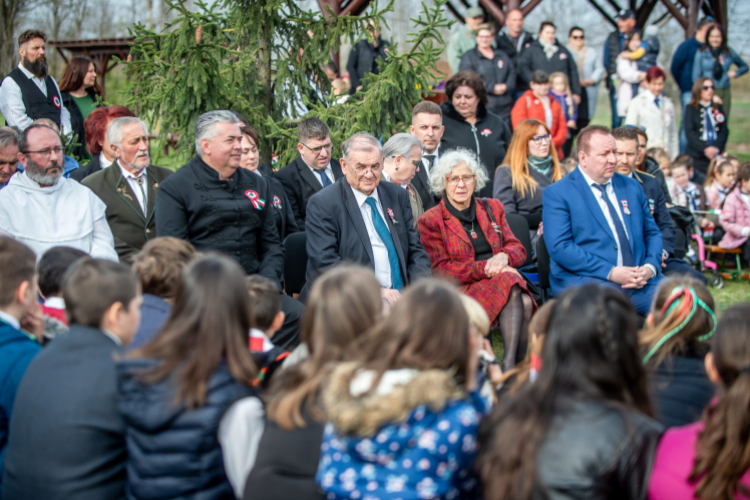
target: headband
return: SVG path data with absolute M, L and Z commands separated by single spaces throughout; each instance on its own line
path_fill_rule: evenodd
M 717 319 L 713 311 L 703 300 L 699 298 L 693 287 L 687 287 L 680 285 L 674 289 L 662 308 L 659 315 L 657 322 L 660 322 L 674 310 L 680 306 L 680 316 L 689 310 L 689 312 L 683 321 L 675 328 L 662 337 L 654 346 L 643 359 L 644 364 L 671 338 L 684 328 L 693 318 L 698 307 L 702 307 L 711 317 L 713 321 L 713 328 L 706 334 L 697 338 L 702 342 L 710 338 L 715 331 L 717 323 Z M 679 300 L 682 298 L 686 300 Z

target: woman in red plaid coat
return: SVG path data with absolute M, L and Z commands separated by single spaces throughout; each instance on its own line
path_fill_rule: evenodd
M 418 221 L 418 228 L 423 246 L 429 254 L 433 271 L 457 281 L 462 292 L 475 299 L 482 305 L 492 321 L 500 325 L 505 351 L 503 365 L 504 371 L 513 367 L 517 358 L 526 354 L 519 351 L 519 345 L 526 345 L 525 338 L 528 323 L 535 306 L 534 302 L 526 288 L 524 279 L 515 268 L 523 264 L 526 258 L 525 249 L 512 233 L 506 221 L 503 205 L 495 199 L 482 200 L 473 195 L 487 183 L 487 174 L 478 164 L 474 153 L 464 149 L 457 149 L 442 155 L 430 175 L 431 190 L 444 197 L 439 205 L 426 212 Z

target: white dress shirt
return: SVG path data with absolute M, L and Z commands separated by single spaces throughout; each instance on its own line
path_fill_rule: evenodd
M 6 77 L 0 86 L 0 110 L 5 118 L 7 125 L 15 126 L 22 130 L 27 128 L 34 122 L 26 113 L 26 109 L 23 101 L 21 89 L 16 82 L 12 78 Z M 45 79 L 37 77 L 19 63 L 18 67 L 40 90 L 46 97 L 47 89 Z M 72 133 L 72 129 L 69 111 L 60 103 L 62 133 Z M 61 93 L 58 86 L 53 77 L 52 80 L 59 94 Z
M 422 164 L 425 168 L 425 170 L 429 178 L 430 171 L 433 166 L 439 161 L 439 148 L 436 148 L 433 153 L 423 153 L 422 158 Z M 424 157 L 427 155 L 435 156 L 432 163 Z
M 114 164 L 114 160 L 110 161 L 105 155 L 103 151 L 101 151 L 99 155 L 99 159 L 101 168 L 103 169 L 109 167 L 113 162 Z
M 3 311 L 0 311 L 0 319 L 17 330 L 21 330 L 20 323 L 18 319 Z
M 146 167 L 139 171 L 137 176 L 131 173 L 118 163 L 123 178 L 127 181 L 137 200 L 142 210 L 143 214 L 146 214 L 147 210 L 148 194 L 148 187 Z M 138 178 L 142 179 L 142 189 L 138 182 Z
M 327 177 L 330 179 L 331 183 L 335 183 L 335 180 L 330 162 L 326 167 L 324 171 Z M 304 158 L 302 158 L 305 163 L 312 172 L 315 177 L 321 185 L 323 185 L 317 170 L 312 167 L 305 162 Z
M 377 233 L 372 220 L 371 206 L 367 204 L 366 199 L 369 197 L 356 189 L 352 188 L 357 204 L 361 211 L 371 244 L 373 255 L 376 278 L 383 288 L 389 289 L 392 288 L 392 280 L 387 248 Z M 379 200 L 377 189 L 369 196 L 375 199 L 379 214 L 388 228 L 382 205 Z
M 124 345 L 122 341 L 118 336 L 113 333 L 106 330 L 101 330 L 103 334 L 110 338 L 116 345 L 120 346 Z

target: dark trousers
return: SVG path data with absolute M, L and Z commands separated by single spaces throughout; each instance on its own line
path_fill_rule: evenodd
M 683 276 L 697 280 L 704 284 L 707 284 L 707 278 L 700 272 L 681 259 L 670 257 L 665 260 L 666 268 L 662 269 L 663 274 L 668 277 L 674 277 Z

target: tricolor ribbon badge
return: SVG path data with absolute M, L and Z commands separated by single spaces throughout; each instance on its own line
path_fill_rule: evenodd
M 252 190 L 248 190 L 244 193 L 251 201 L 255 209 L 260 210 L 265 206 L 265 201 L 260 197 L 258 193 Z
M 654 199 L 648 199 L 649 208 L 652 215 L 653 215 L 655 208 L 655 203 Z
M 53 103 L 57 108 L 61 108 L 61 102 L 58 96 L 53 96 Z
M 278 196 L 275 196 L 274 194 L 273 201 L 273 206 L 280 210 L 282 209 L 281 201 Z
M 629 212 L 628 204 L 627 200 L 621 200 L 622 205 L 623 207 L 623 211 L 626 215 L 630 215 L 630 210 Z
M 392 222 L 394 225 L 398 223 L 395 217 L 393 210 L 390 208 L 387 209 L 388 214 L 392 221 Z

